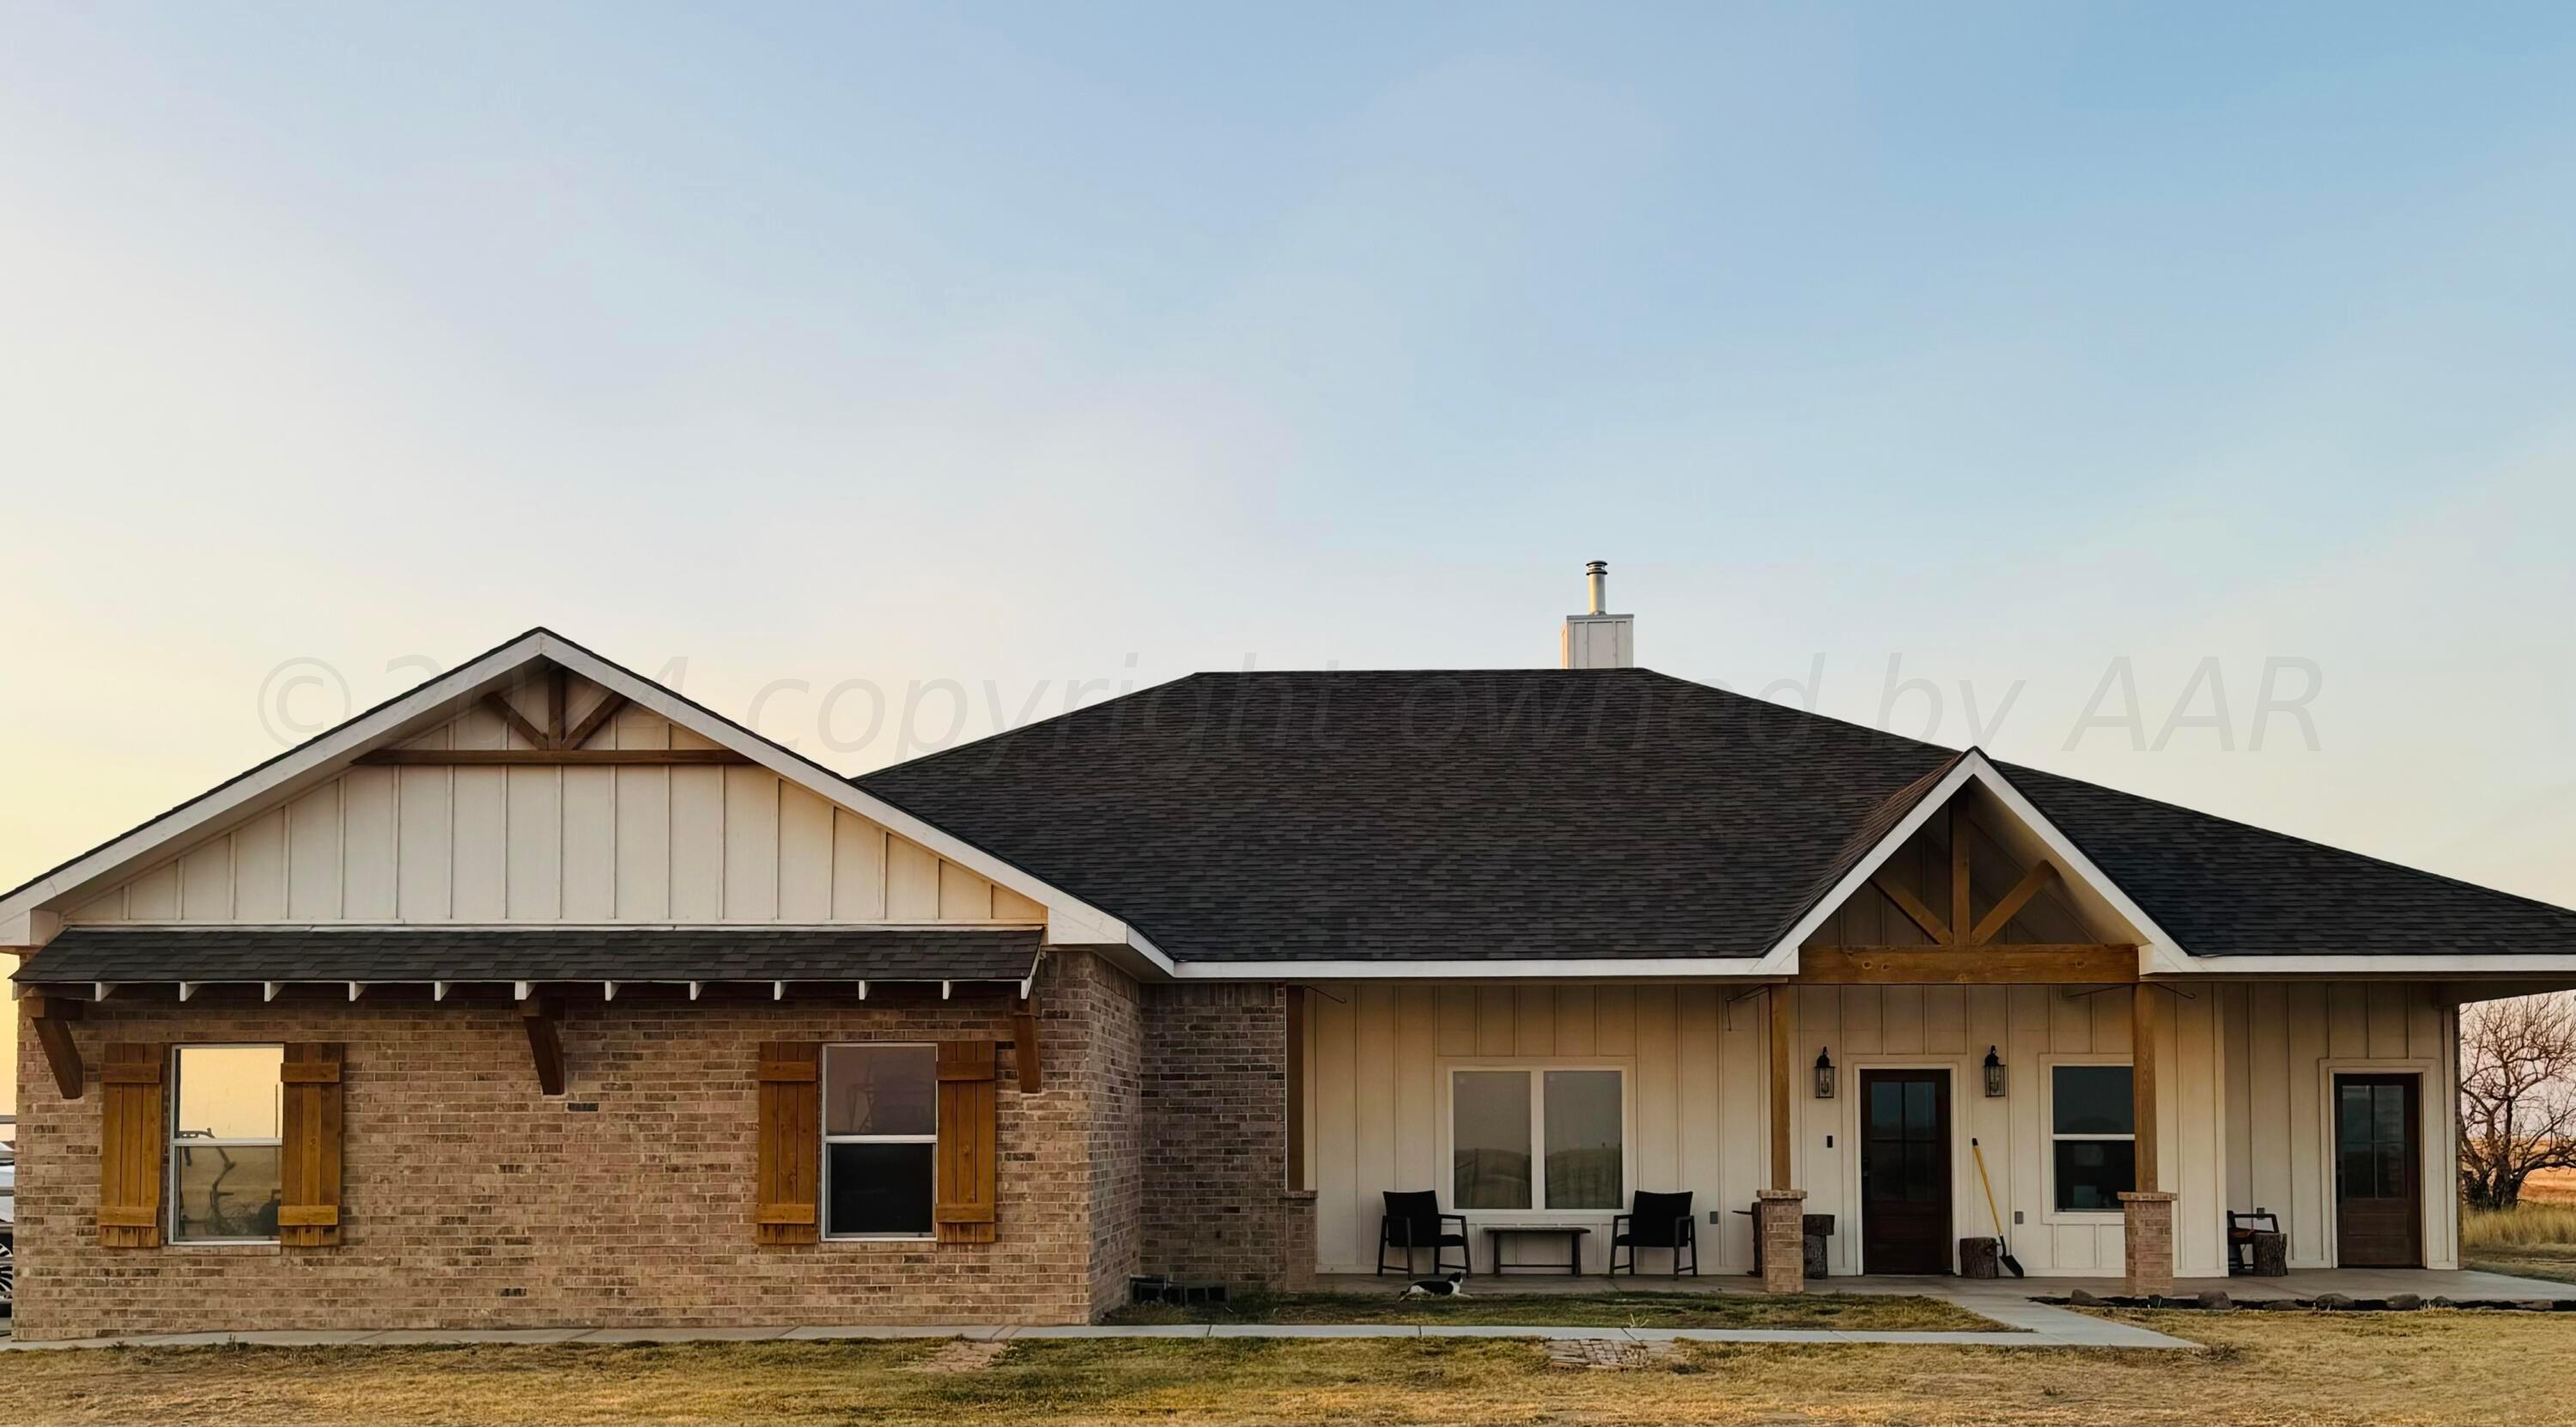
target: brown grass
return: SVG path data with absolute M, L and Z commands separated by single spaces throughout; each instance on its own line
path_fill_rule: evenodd
M 831 1423 L 1084 1424 L 1487 1423 L 1500 1427 L 1608 1423 L 2028 1424 L 2253 1427 L 2281 1424 L 2576 1424 L 2576 1400 L 2563 1387 L 2576 1363 L 2576 1326 L 2563 1316 L 2427 1312 L 2405 1315 L 2136 1313 L 2118 1317 L 2212 1345 L 2207 1353 L 2030 1348 L 1686 1345 L 1668 1366 L 1630 1372 L 1551 1373 L 1535 1344 L 1493 1340 L 1102 1340 L 1017 1343 L 988 1371 L 947 1377 L 888 1371 L 941 1351 L 934 1342 L 479 1348 L 193 1349 L 39 1352 L 0 1355 L 0 1421 L 86 1423 L 149 1421 L 306 1424 Z
M 1200 1323 L 1538 1325 L 1674 1328 L 1842 1329 L 1877 1331 L 1999 1331 L 2004 1326 L 1942 1300 L 1916 1296 L 1844 1294 L 1775 1295 L 1641 1292 L 1549 1295 L 1476 1294 L 1460 1298 L 1404 1298 L 1391 1292 L 1373 1296 L 1325 1293 L 1238 1298 L 1225 1304 L 1185 1307 L 1136 1307 L 1117 1310 L 1108 1321 L 1129 1324 Z

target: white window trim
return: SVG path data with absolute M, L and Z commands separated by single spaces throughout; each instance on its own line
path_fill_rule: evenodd
M 280 1237 L 182 1238 L 179 1233 L 181 1206 L 179 1190 L 180 1149 L 270 1148 L 280 1150 L 282 1175 L 283 1122 L 282 1077 L 278 1087 L 279 1135 L 273 1138 L 242 1138 L 180 1137 L 178 1119 L 182 1099 L 181 1064 L 183 1051 L 203 1049 L 277 1050 L 282 1069 L 284 1043 L 185 1042 L 172 1044 L 167 1050 L 164 1142 L 166 1215 L 165 1241 L 168 1246 L 191 1248 L 280 1246 Z
M 933 1128 L 928 1135 L 876 1135 L 834 1134 L 828 1131 L 831 1082 L 828 1073 L 832 1048 L 927 1049 L 936 1061 L 936 1042 L 900 1041 L 846 1041 L 825 1043 L 817 1058 L 820 1111 L 817 1118 L 821 1136 L 817 1180 L 817 1221 L 825 1242 L 928 1242 L 935 1239 L 935 1233 L 862 1233 L 836 1234 L 828 1232 L 830 1215 L 831 1147 L 836 1144 L 882 1144 L 927 1143 L 935 1146 L 938 1140 L 937 1097 L 934 1063 Z M 933 1210 L 936 1215 L 936 1152 L 934 1148 Z
M 1613 1216 L 1629 1212 L 1625 1202 L 1608 1209 L 1463 1209 L 1455 1204 L 1455 1168 L 1454 1081 L 1460 1071 L 1524 1072 L 1536 1077 L 1552 1070 L 1611 1070 L 1620 1074 L 1621 1112 L 1621 1174 L 1623 1199 L 1635 1193 L 1637 1063 L 1633 1057 L 1503 1057 L 1441 1058 L 1435 1062 L 1438 1088 L 1435 1183 L 1444 1211 L 1465 1214 L 1473 1222 L 1499 1223 L 1608 1222 Z M 1544 1085 L 1534 1082 L 1531 1096 L 1532 1198 L 1544 1199 Z
M 2059 1140 L 2137 1142 L 2135 1131 L 2128 1135 L 2100 1134 L 2057 1134 L 2054 1129 L 2055 1070 L 2060 1067 L 2113 1066 L 2130 1068 L 2135 1075 L 2134 1056 L 2123 1053 L 2051 1053 L 2040 1057 L 2040 1119 L 2041 1219 L 2042 1223 L 2097 1226 L 2122 1223 L 2126 1217 L 2123 1209 L 2093 1210 L 2063 1210 L 2056 1207 L 2055 1180 L 2055 1145 Z

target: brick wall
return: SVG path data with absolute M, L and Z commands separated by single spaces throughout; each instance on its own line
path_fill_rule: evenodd
M 1040 988 L 1047 1077 L 1042 1094 L 1024 1094 L 1006 1073 L 999 1095 L 998 1241 L 988 1246 L 865 1241 L 760 1249 L 751 1237 L 757 1041 L 1009 1037 L 1007 992 L 877 987 L 866 1003 L 816 986 L 774 1003 L 765 989 L 710 986 L 694 1004 L 680 987 L 622 986 L 614 1003 L 572 993 L 563 1027 L 568 1095 L 539 1094 L 519 1018 L 499 987 L 459 987 L 441 1004 L 422 987 L 374 987 L 356 1004 L 325 988 L 290 988 L 269 1004 L 252 988 L 207 987 L 183 1006 L 167 991 L 125 990 L 72 1027 L 91 1077 L 82 1099 L 61 1099 L 32 1033 L 20 1036 L 18 1334 L 29 1339 L 216 1329 L 1085 1321 L 1132 1264 L 1138 1182 L 1129 1145 L 1142 1126 L 1138 989 L 1126 976 L 1081 952 L 1050 955 Z M 346 1048 L 344 1242 L 339 1248 L 220 1247 L 99 1250 L 95 1233 L 101 1049 L 108 1041 L 342 1041 Z
M 1090 1059 L 1085 1078 L 1092 1098 L 1089 1131 L 1090 1224 L 1089 1301 L 1092 1318 L 1128 1301 L 1128 1277 L 1139 1272 L 1145 1131 L 1145 1016 L 1139 985 L 1124 975 L 1102 968 L 1103 987 L 1084 1002 L 1091 1020 L 1086 1041 Z
M 1311 1197 L 1287 1192 L 1287 1012 L 1285 987 L 1264 983 L 1167 983 L 1144 986 L 1146 1040 L 1143 1265 L 1146 1271 L 1231 1283 L 1285 1286 L 1313 1265 Z

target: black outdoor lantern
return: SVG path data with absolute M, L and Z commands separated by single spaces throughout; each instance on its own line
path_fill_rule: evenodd
M 1985 1094 L 1989 1098 L 2002 1098 L 2006 1093 L 2006 1067 L 1999 1058 L 1994 1047 L 1990 1046 L 1989 1052 L 1983 1061 Z
M 1835 1094 L 1835 1068 L 1826 1050 L 1821 1047 L 1814 1065 L 1814 1094 L 1817 1099 L 1833 1099 Z

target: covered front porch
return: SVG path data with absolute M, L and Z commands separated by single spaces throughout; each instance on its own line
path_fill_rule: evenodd
M 2290 1270 L 2458 1271 L 2453 1055 L 2462 985 L 2401 981 L 2085 981 L 1934 984 L 1853 976 L 1748 986 L 1711 981 L 1628 984 L 1337 983 L 1299 990 L 1295 1181 L 1315 1191 L 1317 1272 L 1373 1276 L 1388 1192 L 1435 1192 L 1478 1277 L 1517 1264 L 1516 1287 L 1550 1281 L 1534 1265 L 1567 1262 L 1569 1238 L 1584 1282 L 1608 1269 L 1617 1217 L 1640 1191 L 1688 1194 L 1700 1278 L 1744 1287 L 1756 1265 L 1755 1210 L 1767 1191 L 1803 1195 L 1781 1212 L 1832 1217 L 1822 1262 L 1832 1284 L 1961 1271 L 1959 1240 L 1999 1235 L 2033 1280 L 2060 1287 L 2128 1280 L 2136 1193 L 2165 1221 L 2162 1276 L 2205 1287 L 2228 1280 L 2230 1214 L 2267 1214 Z M 1639 1255 L 1649 1273 L 1669 1272 L 1675 1256 L 1653 1248 Z

